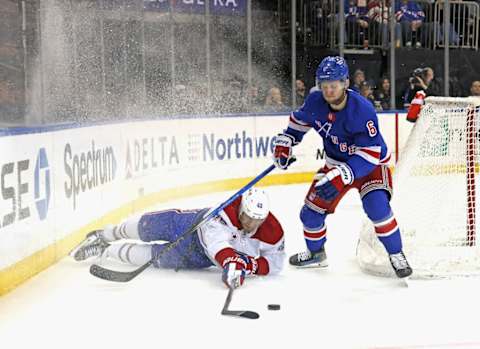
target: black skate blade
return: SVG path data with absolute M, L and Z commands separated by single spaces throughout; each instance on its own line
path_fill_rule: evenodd
M 228 310 L 224 310 L 223 312 L 222 310 L 222 315 L 234 316 L 239 317 L 251 319 L 257 319 L 260 317 L 258 313 L 251 311 L 240 311 Z
M 319 263 L 321 264 L 316 264 L 298 265 L 291 265 L 294 267 L 298 269 L 324 269 L 328 268 L 328 262 L 327 264 Z

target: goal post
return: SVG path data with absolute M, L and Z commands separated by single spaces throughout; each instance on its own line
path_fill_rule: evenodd
M 478 227 L 480 187 L 479 180 L 480 134 L 480 98 L 474 97 L 462 98 L 428 97 L 406 143 L 394 172 L 392 208 L 400 227 L 405 253 L 414 271 L 412 277 L 429 278 L 480 275 L 480 241 L 477 237 Z M 371 222 L 366 221 L 360 234 L 357 250 L 357 259 L 362 270 L 375 275 L 393 276 L 394 274 L 383 246 L 376 237 Z

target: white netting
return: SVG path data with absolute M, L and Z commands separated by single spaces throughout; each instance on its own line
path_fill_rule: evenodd
M 480 98 L 459 98 L 429 97 L 408 139 L 394 172 L 394 190 L 392 206 L 401 230 L 405 253 L 414 271 L 413 276 L 418 278 L 480 275 L 480 238 L 475 239 L 480 223 L 476 223 L 475 218 L 479 218 L 479 191 L 480 117 Z M 360 234 L 360 239 L 357 251 L 357 258 L 362 269 L 369 273 L 388 276 L 394 276 L 385 250 L 376 237 L 371 223 L 366 221 Z

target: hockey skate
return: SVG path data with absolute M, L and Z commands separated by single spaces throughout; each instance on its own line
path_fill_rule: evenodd
M 326 257 L 325 249 L 322 245 L 322 247 L 319 251 L 314 253 L 308 250 L 299 253 L 291 256 L 289 260 L 290 265 L 298 267 L 319 267 L 323 268 L 328 266 L 327 255 Z
M 412 273 L 412 269 L 409 264 L 403 252 L 401 250 L 401 252 L 394 254 L 389 255 L 390 262 L 394 270 L 396 275 L 400 278 L 404 278 L 410 276 Z
M 84 241 L 71 251 L 70 254 L 76 261 L 82 261 L 87 259 L 91 257 L 98 257 L 102 255 L 106 248 L 110 245 L 100 234 L 101 230 L 96 230 L 88 233 Z

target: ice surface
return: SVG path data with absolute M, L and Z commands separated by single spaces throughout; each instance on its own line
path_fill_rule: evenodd
M 398 280 L 374 277 L 361 272 L 355 261 L 355 248 L 359 230 L 365 217 L 357 194 L 349 194 L 334 215 L 328 218 L 328 241 L 326 247 L 330 265 L 328 269 L 298 270 L 286 265 L 282 276 L 248 279 L 243 287 L 234 292 L 231 310 L 252 310 L 261 314 L 258 320 L 238 319 L 219 315 L 227 294 L 218 270 L 180 271 L 149 269 L 129 283 L 119 284 L 96 279 L 88 273 L 89 263 L 77 263 L 68 257 L 0 299 L 0 348 L 132 348 L 206 348 L 210 349 L 259 348 L 378 348 L 480 348 L 480 334 L 478 318 L 480 313 L 480 280 L 476 278 L 453 280 L 411 282 L 409 288 L 402 287 Z M 266 187 L 271 199 L 272 210 L 282 223 L 286 233 L 286 249 L 288 256 L 304 248 L 301 225 L 298 216 L 308 184 Z M 156 208 L 190 208 L 212 206 L 226 199 L 232 193 L 217 193 L 211 195 L 167 203 Z M 281 311 L 267 311 L 267 304 L 280 303 Z

